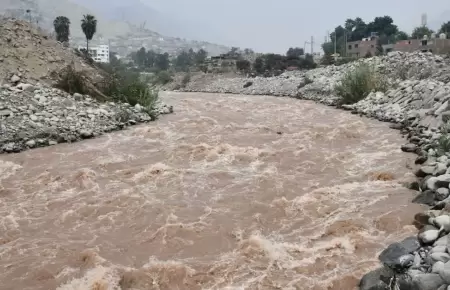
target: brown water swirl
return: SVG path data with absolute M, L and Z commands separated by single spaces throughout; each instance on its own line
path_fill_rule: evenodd
M 159 121 L 78 143 L 53 146 L 0 157 L 0 289 L 57 289 L 61 290 L 168 289 L 353 289 L 362 274 L 378 265 L 377 254 L 385 245 L 415 232 L 410 220 L 420 207 L 408 203 L 414 195 L 401 184 L 412 179 L 409 167 L 414 156 L 402 153 L 399 148 L 404 141 L 397 132 L 388 128 L 388 124 L 360 118 L 350 113 L 312 103 L 286 98 L 200 94 L 165 93 L 164 100 L 176 108 L 175 114 L 162 117 Z

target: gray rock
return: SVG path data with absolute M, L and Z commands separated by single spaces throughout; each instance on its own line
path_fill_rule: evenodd
M 435 195 L 437 200 L 441 201 L 445 199 L 450 195 L 450 191 L 449 188 L 438 188 Z
M 435 204 L 436 196 L 435 192 L 431 190 L 426 190 L 424 191 L 419 193 L 412 201 L 413 203 L 422 204 L 428 205 L 431 206 Z
M 426 225 L 419 233 L 418 236 L 419 240 L 426 244 L 427 244 L 434 242 L 439 236 L 439 230 L 434 227 L 430 225 Z
M 439 274 L 429 273 L 427 274 L 422 273 L 411 276 L 411 279 L 405 279 L 400 281 L 400 285 L 399 290 L 435 290 L 445 284 L 445 282 Z
M 386 290 L 387 288 L 387 284 L 382 280 L 388 279 L 393 274 L 384 268 L 379 268 L 364 275 L 360 281 L 359 285 L 359 289 L 362 290 Z
M 11 83 L 18 83 L 21 79 L 20 77 L 15 74 L 10 78 Z
M 89 130 L 81 130 L 80 133 L 81 137 L 84 138 L 89 138 L 93 137 L 93 132 Z
M 436 168 L 435 166 L 427 165 L 420 167 L 418 171 L 416 171 L 415 175 L 418 177 L 424 177 L 428 175 L 432 175 L 434 172 Z
M 445 174 L 447 169 L 447 165 L 442 163 L 437 163 L 435 169 L 433 173 L 434 176 L 437 176 Z
M 0 117 L 7 117 L 13 115 L 13 112 L 11 110 L 3 109 L 5 110 L 0 110 Z
M 415 152 L 418 148 L 419 147 L 415 144 L 409 143 L 410 144 L 406 144 L 401 146 L 401 150 L 405 152 Z
M 442 272 L 444 269 L 444 265 L 445 263 L 441 261 L 437 261 L 437 262 L 433 264 L 432 269 L 432 271 L 430 272 L 438 274 Z
M 444 265 L 439 274 L 444 281 L 448 284 L 450 284 L 450 262 L 446 262 L 448 263 L 444 263 Z
M 399 243 L 393 243 L 386 248 L 379 256 L 379 260 L 388 267 L 392 269 L 396 272 L 402 272 L 406 268 L 410 267 L 414 260 L 414 256 L 410 254 L 408 250 Z
M 434 262 L 438 262 L 439 261 L 445 263 L 449 261 L 450 261 L 450 255 L 446 253 L 433 253 L 429 255 Z
M 73 96 L 73 97 L 76 101 L 80 101 L 83 100 L 83 95 L 82 95 L 78 93 L 74 93 Z
M 36 145 L 36 141 L 34 140 L 30 140 L 26 142 L 26 146 L 30 148 L 34 148 Z

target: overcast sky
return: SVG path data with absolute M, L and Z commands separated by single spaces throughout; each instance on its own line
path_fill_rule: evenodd
M 377 16 L 388 15 L 392 17 L 399 28 L 411 33 L 412 28 L 421 24 L 421 13 L 427 13 L 429 26 L 434 28 L 444 21 L 450 21 L 450 0 L 381 0 L 373 1 L 351 0 L 315 0 L 311 1 L 295 0 L 227 0 L 223 1 L 213 0 L 140 0 L 163 13 L 197 24 L 200 29 L 207 29 L 211 32 L 206 40 L 217 42 L 228 45 L 234 45 L 243 48 L 250 47 L 262 52 L 285 52 L 289 46 L 301 46 L 313 36 L 316 42 L 315 51 L 319 50 L 320 45 L 324 40 L 327 31 L 344 22 L 348 18 L 362 17 L 367 23 Z

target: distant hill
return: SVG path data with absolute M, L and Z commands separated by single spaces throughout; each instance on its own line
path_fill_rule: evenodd
M 21 19 L 31 18 L 32 22 L 49 31 L 53 31 L 53 18 L 62 15 L 68 17 L 71 21 L 71 46 L 84 45 L 85 41 L 80 25 L 83 14 L 94 14 L 98 20 L 98 26 L 97 33 L 93 40 L 93 44 L 100 43 L 111 43 L 112 50 L 124 55 L 143 47 L 161 52 L 167 52 L 173 55 L 184 49 L 192 49 L 196 50 L 203 48 L 213 55 L 226 52 L 230 49 L 225 46 L 202 41 L 191 41 L 176 37 L 164 36 L 164 34 L 177 35 L 175 30 L 172 34 L 169 27 L 177 27 L 171 22 L 158 12 L 136 0 L 111 0 L 108 5 L 102 6 L 100 1 L 86 0 L 0 0 L 0 14 Z M 152 19 L 147 24 L 146 19 Z M 127 21 L 130 17 L 134 21 Z M 28 8 L 30 13 L 25 13 Z M 165 22 L 171 23 L 165 26 Z

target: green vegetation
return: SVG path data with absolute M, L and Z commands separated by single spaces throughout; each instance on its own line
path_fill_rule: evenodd
M 86 51 L 89 52 L 89 42 L 93 37 L 96 32 L 97 26 L 97 21 L 95 17 L 93 15 L 87 14 L 88 15 L 84 15 L 82 20 L 81 21 L 81 26 L 82 30 L 85 35 L 86 39 Z
M 414 29 L 411 36 L 414 39 L 421 39 L 426 35 L 430 36 L 434 31 L 425 26 L 415 27 Z
M 67 17 L 63 16 L 57 16 L 53 22 L 55 32 L 57 41 L 62 42 L 67 42 L 69 41 L 70 31 L 70 21 Z
M 386 79 L 378 72 L 372 67 L 366 64 L 360 64 L 353 69 L 349 71 L 345 74 L 341 80 L 340 84 L 335 87 L 335 91 L 337 95 L 341 98 L 341 104 L 352 104 L 357 102 L 365 98 L 370 93 L 376 91 L 380 91 L 385 92 L 388 88 L 388 83 Z
M 181 82 L 181 85 L 183 88 L 187 86 L 187 85 L 191 80 L 191 76 L 188 72 L 187 74 L 185 74 Z
M 333 55 L 335 52 L 341 56 L 346 57 L 347 51 L 347 42 L 359 41 L 365 38 L 370 37 L 374 34 L 377 35 L 378 39 L 376 54 L 377 55 L 383 54 L 382 45 L 408 39 L 409 37 L 407 33 L 399 30 L 393 19 L 389 16 L 382 16 L 380 17 L 375 17 L 373 21 L 367 23 L 359 17 L 352 19 L 347 19 L 344 24 L 337 26 L 329 36 L 330 41 L 324 43 L 322 46 L 325 55 Z
M 54 86 L 71 94 L 76 93 L 84 94 L 88 91 L 86 87 L 85 80 L 85 76 L 82 72 L 78 72 L 74 69 L 72 65 L 69 65 L 61 71 L 59 78 L 59 82 Z
M 449 122 L 446 122 L 441 128 L 441 137 L 434 142 L 433 146 L 435 149 L 438 156 L 442 156 L 446 153 L 450 152 L 450 133 L 449 135 L 450 130 L 450 126 Z

